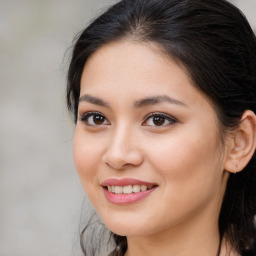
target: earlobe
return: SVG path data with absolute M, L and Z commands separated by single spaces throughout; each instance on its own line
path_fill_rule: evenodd
M 253 155 L 255 151 L 256 145 L 256 117 L 253 111 L 246 110 L 243 115 L 239 126 L 236 130 L 234 134 L 231 139 L 224 167 L 226 171 L 233 173 L 239 172 L 243 170 L 250 160 Z

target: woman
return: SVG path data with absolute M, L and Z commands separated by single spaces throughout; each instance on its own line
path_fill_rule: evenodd
M 81 182 L 88 197 L 102 220 L 113 233 L 115 248 L 111 255 L 137 256 L 142 255 L 217 256 L 235 255 L 250 256 L 256 255 L 256 233 L 254 217 L 256 213 L 256 175 L 255 158 L 256 136 L 256 46 L 255 36 L 247 21 L 237 8 L 223 0 L 124 0 L 117 3 L 93 22 L 82 32 L 75 45 L 68 73 L 67 101 L 69 109 L 74 113 L 76 128 L 74 139 L 74 159 Z

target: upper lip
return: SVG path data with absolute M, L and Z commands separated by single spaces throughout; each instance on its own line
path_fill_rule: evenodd
M 107 179 L 101 183 L 101 186 L 105 186 L 103 187 L 110 186 L 119 186 L 136 185 L 145 185 L 149 187 L 150 186 L 154 186 L 158 184 L 154 183 L 153 183 L 140 180 L 132 178 L 124 178 L 120 179 L 114 178 L 109 178 Z

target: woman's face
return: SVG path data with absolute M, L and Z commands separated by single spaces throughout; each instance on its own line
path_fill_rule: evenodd
M 109 228 L 114 232 L 120 235 L 132 236 L 153 234 L 179 227 L 185 227 L 199 219 L 201 223 L 212 221 L 217 225 L 219 210 L 226 184 L 227 178 L 223 171 L 225 162 L 226 150 L 220 142 L 218 134 L 218 122 L 213 108 L 209 102 L 193 85 L 185 69 L 172 60 L 165 58 L 156 45 L 136 42 L 123 41 L 105 45 L 91 56 L 84 68 L 81 81 L 80 101 L 78 111 L 78 119 L 74 139 L 74 160 L 82 184 L 87 195 L 98 213 Z

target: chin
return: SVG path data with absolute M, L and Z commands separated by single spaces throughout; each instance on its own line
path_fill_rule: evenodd
M 127 220 L 124 218 L 116 219 L 118 218 L 112 218 L 111 220 L 107 219 L 109 220 L 103 218 L 103 220 L 108 229 L 109 229 L 114 233 L 121 236 L 137 236 L 148 235 L 154 233 L 154 227 L 149 226 L 150 221 L 149 220 L 141 219 L 137 217 L 135 222 L 134 218 L 130 218 Z
M 138 236 L 145 235 L 145 228 L 141 229 L 132 225 L 121 225 L 123 226 L 115 225 L 107 225 L 108 228 L 114 233 L 120 236 Z

